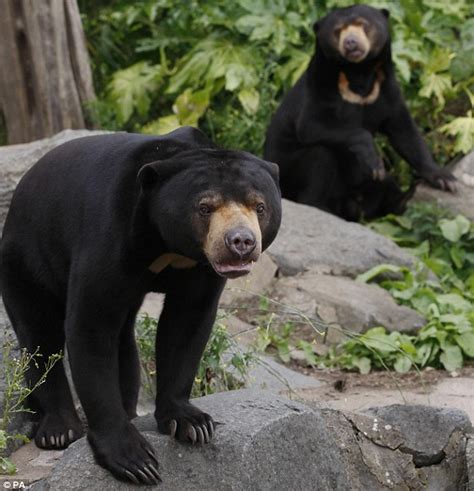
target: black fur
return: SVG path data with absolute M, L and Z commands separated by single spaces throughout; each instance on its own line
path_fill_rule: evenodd
M 387 135 L 392 146 L 412 167 L 417 175 L 433 186 L 454 191 L 454 178 L 448 171 L 437 166 L 407 109 L 394 74 L 387 12 L 362 5 L 334 10 L 315 24 L 317 49 L 306 72 L 284 98 L 267 131 L 264 157 L 280 166 L 280 182 L 283 196 L 295 201 L 315 206 L 350 220 L 380 216 L 390 212 L 401 213 L 414 191 L 414 186 L 406 193 L 402 193 L 394 177 L 384 175 L 384 165 L 377 153 L 373 137 L 378 132 Z M 349 62 L 338 49 L 335 28 L 353 23 L 356 18 L 364 18 L 372 31 L 373 39 L 368 56 L 359 63 Z M 347 102 L 340 95 L 338 85 L 341 70 L 346 74 L 351 91 L 361 96 L 368 96 L 380 71 L 383 75 L 380 94 L 374 103 L 363 105 Z
M 5 225 L 0 251 L 0 270 L 4 303 L 21 345 L 33 352 L 38 345 L 45 359 L 67 346 L 74 382 L 89 424 L 88 438 L 98 462 L 119 478 L 153 483 L 158 480 L 153 449 L 128 420 L 135 417 L 140 378 L 139 363 L 133 330 L 136 315 L 146 293 L 152 291 L 167 293 L 156 339 L 157 384 L 156 417 L 159 431 L 168 433 L 176 421 L 176 437 L 184 441 L 213 431 L 212 418 L 189 403 L 189 396 L 200 358 L 214 322 L 219 298 L 225 282 L 210 266 L 201 248 L 207 225 L 197 213 L 197 198 L 204 193 L 217 193 L 225 199 L 245 203 L 249 192 L 256 191 L 265 197 L 266 213 L 260 217 L 263 249 L 274 239 L 280 223 L 280 197 L 275 166 L 246 153 L 218 149 L 197 129 L 183 128 L 163 137 L 123 134 L 102 135 L 78 139 L 57 147 L 41 159 L 21 180 L 14 195 Z M 56 365 L 43 385 L 34 393 L 31 401 L 40 418 L 35 440 L 43 448 L 62 448 L 81 436 L 82 431 L 61 362 Z M 157 257 L 170 251 L 198 261 L 196 266 L 186 269 L 166 268 L 157 275 L 147 269 Z M 41 371 L 32 366 L 28 373 L 29 383 L 35 383 Z

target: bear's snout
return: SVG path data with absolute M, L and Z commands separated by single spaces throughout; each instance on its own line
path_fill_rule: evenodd
M 343 45 L 345 50 L 350 52 L 356 50 L 360 49 L 359 46 L 358 41 L 356 37 L 352 35 L 345 37 L 345 39 Z
M 257 242 L 255 235 L 248 227 L 236 227 L 226 233 L 224 240 L 227 248 L 232 254 L 243 260 L 247 259 L 254 250 Z

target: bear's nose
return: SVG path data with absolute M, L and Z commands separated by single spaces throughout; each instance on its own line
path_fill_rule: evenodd
M 256 246 L 256 238 L 253 232 L 249 229 L 245 227 L 237 227 L 227 232 L 224 239 L 226 245 L 228 249 L 232 254 L 236 255 L 241 259 L 245 259 L 252 253 Z
M 353 51 L 357 49 L 358 47 L 358 43 L 356 38 L 352 36 L 348 36 L 344 41 L 343 46 L 344 44 L 344 48 L 348 51 Z

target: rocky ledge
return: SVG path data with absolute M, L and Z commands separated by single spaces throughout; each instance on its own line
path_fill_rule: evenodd
M 400 405 L 372 409 L 365 414 L 346 413 L 330 409 L 314 408 L 260 391 L 243 390 L 214 395 L 195 400 L 198 406 L 213 415 L 220 424 L 212 443 L 202 446 L 183 445 L 156 433 L 153 415 L 137 418 L 134 422 L 155 448 L 160 461 L 160 471 L 163 481 L 156 489 L 163 491 L 238 490 L 362 490 L 467 490 L 469 469 L 466 457 L 466 447 L 472 426 L 466 414 L 459 410 Z M 49 478 L 34 485 L 36 491 L 74 490 L 137 489 L 135 485 L 117 482 L 110 474 L 95 463 L 89 446 L 84 437 L 69 448 L 55 466 Z

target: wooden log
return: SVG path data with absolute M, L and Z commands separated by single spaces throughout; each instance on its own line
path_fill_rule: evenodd
M 76 0 L 1 0 L 0 31 L 0 109 L 3 113 L 7 128 L 8 144 L 22 143 L 50 136 L 64 129 L 76 129 L 85 127 L 83 105 L 95 98 L 90 67 L 81 20 Z

